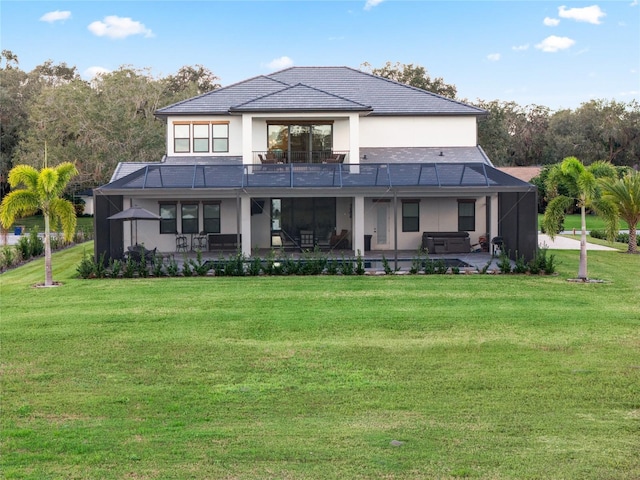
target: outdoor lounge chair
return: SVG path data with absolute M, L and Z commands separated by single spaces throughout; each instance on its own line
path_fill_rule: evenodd
M 143 257 L 147 263 L 152 261 L 156 254 L 157 248 L 150 250 L 146 249 L 143 245 L 134 245 L 128 247 L 128 251 L 126 252 L 126 256 L 135 262 L 140 263 Z

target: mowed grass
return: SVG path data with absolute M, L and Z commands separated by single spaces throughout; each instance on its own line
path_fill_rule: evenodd
M 563 224 L 563 230 L 568 231 L 575 229 L 577 232 L 581 230 L 581 214 L 569 214 L 571 215 L 566 215 Z M 606 228 L 605 222 L 598 215 L 586 215 L 586 226 L 587 230 L 605 230 Z M 623 220 L 619 220 L 619 228 L 622 230 L 628 230 L 628 224 Z M 542 224 L 543 215 L 538 213 L 538 226 L 540 227 Z
M 42 259 L 0 276 L 2 319 L 0 324 L 2 397 L 0 470 L 4 478 L 77 479 L 442 479 L 465 478 L 510 479 L 638 479 L 640 472 L 640 257 L 614 252 L 589 252 L 590 275 L 607 280 L 599 284 L 568 283 L 577 271 L 578 251 L 552 251 L 561 262 L 558 277 L 488 275 L 349 277 L 176 278 L 113 280 L 79 280 L 74 271 L 87 244 L 54 255 L 54 278 L 64 286 L 37 290 L 30 286 L 43 280 Z

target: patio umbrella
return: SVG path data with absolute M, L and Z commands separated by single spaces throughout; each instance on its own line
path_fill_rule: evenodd
M 112 220 L 116 220 L 131 221 L 135 222 L 135 242 L 137 245 L 137 220 L 159 220 L 162 218 L 156 214 L 141 207 L 134 206 L 110 216 L 106 219 Z

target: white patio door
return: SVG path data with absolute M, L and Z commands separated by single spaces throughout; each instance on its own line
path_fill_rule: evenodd
M 385 247 L 388 246 L 389 238 L 389 223 L 388 219 L 389 211 L 389 203 L 379 202 L 376 207 L 377 212 L 376 225 L 376 242 L 377 246 Z

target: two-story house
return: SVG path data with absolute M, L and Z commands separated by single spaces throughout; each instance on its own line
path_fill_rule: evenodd
M 95 190 L 96 256 L 119 257 L 133 241 L 162 252 L 176 251 L 176 237 L 186 235 L 189 249 L 196 240 L 200 249 L 215 249 L 221 239 L 235 244 L 247 257 L 257 248 L 285 247 L 339 249 L 350 252 L 416 250 L 423 244 L 423 232 L 468 232 L 470 246 L 500 235 L 508 249 L 532 259 L 537 245 L 536 187 L 497 170 L 477 143 L 477 120 L 488 113 L 482 109 L 347 67 L 293 67 L 268 75 L 255 77 L 157 110 L 156 116 L 167 123 L 166 157 L 154 163 L 127 162 L 119 164 L 109 183 Z M 129 223 L 109 221 L 107 217 L 135 205 L 159 214 L 160 221 L 138 222 L 135 241 Z

